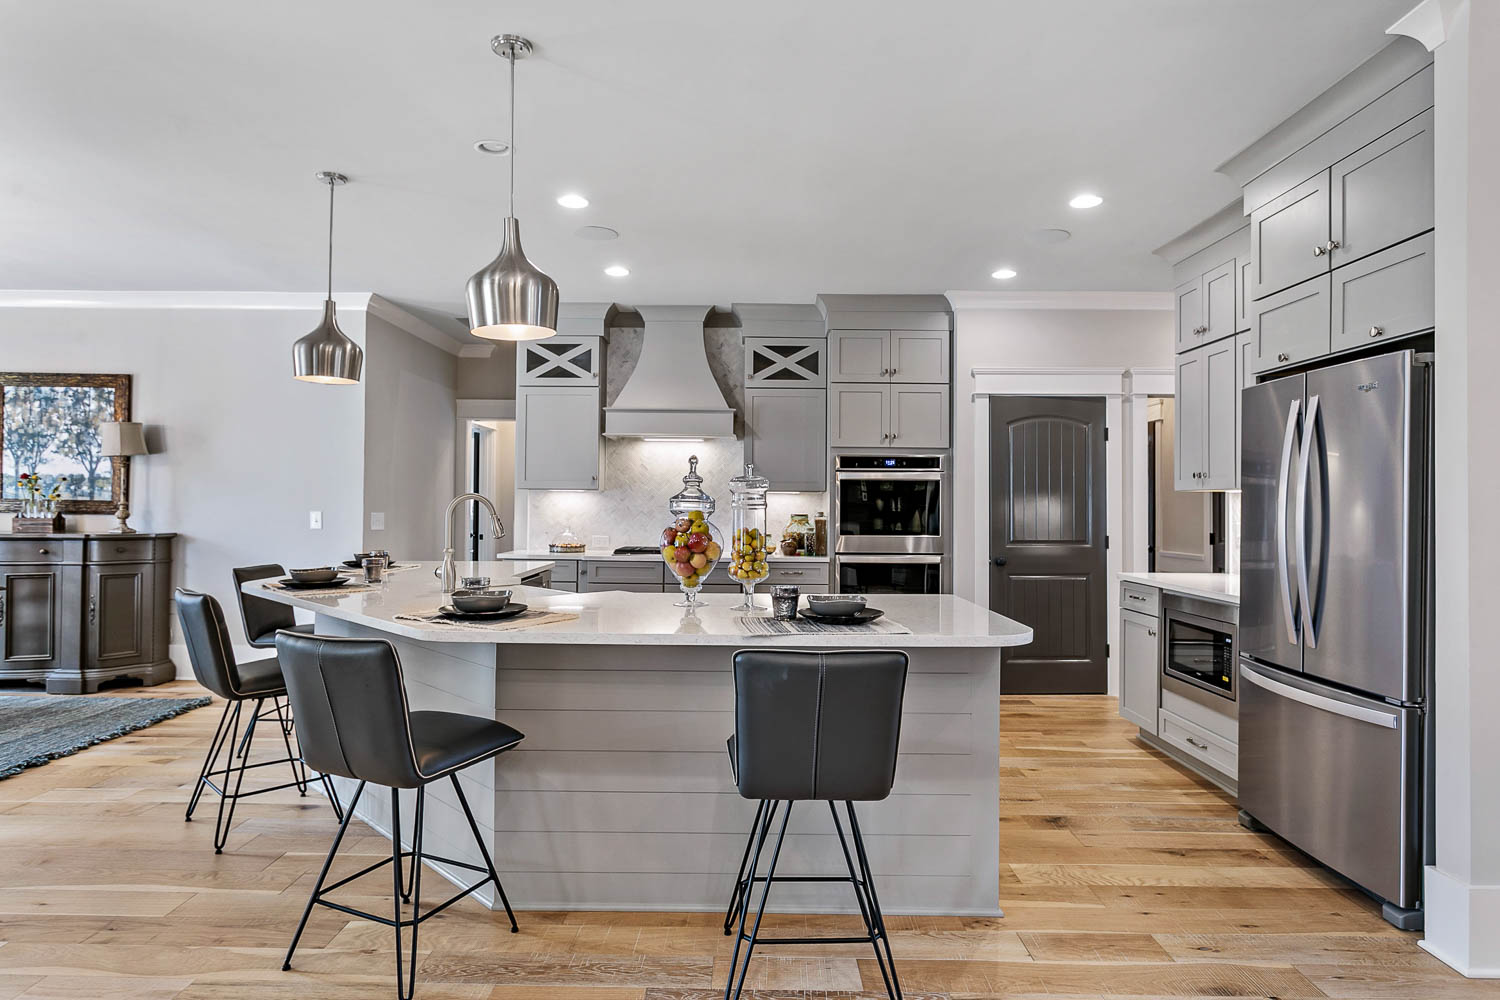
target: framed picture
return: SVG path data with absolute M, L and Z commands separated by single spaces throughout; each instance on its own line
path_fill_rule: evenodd
M 62 497 L 59 508 L 62 513 L 113 513 L 128 493 L 129 457 L 104 457 L 100 429 L 102 421 L 130 421 L 131 375 L 123 374 L 0 373 L 0 511 L 19 511 L 24 493 L 19 480 L 22 474 L 39 477 L 44 493 L 58 486 Z

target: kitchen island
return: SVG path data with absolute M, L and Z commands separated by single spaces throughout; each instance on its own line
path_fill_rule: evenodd
M 673 606 L 679 595 L 612 592 L 577 594 L 518 587 L 516 601 L 570 616 L 570 620 L 511 631 L 480 630 L 397 618 L 443 603 L 429 563 L 392 576 L 384 590 L 315 599 L 246 585 L 246 591 L 313 612 L 319 634 L 387 638 L 399 651 L 411 708 L 462 712 L 497 718 L 527 734 L 519 748 L 460 774 L 513 906 L 529 909 L 721 909 L 726 905 L 756 808 L 735 791 L 725 744 L 734 727 L 731 655 L 738 647 L 901 648 L 911 655 L 896 783 L 889 800 L 858 806 L 886 912 L 994 915 L 999 911 L 999 677 L 1001 648 L 1030 642 L 1031 629 L 954 596 L 875 595 L 870 601 L 911 634 L 747 636 L 729 595 L 711 595 L 695 614 Z M 841 872 L 844 864 L 825 809 L 805 807 L 794 813 L 779 871 L 788 875 Z M 427 845 L 433 853 L 480 864 L 452 791 L 437 783 L 429 787 Z M 771 909 L 827 912 L 853 909 L 853 896 L 834 885 L 785 883 L 772 896 Z M 357 812 L 369 825 L 389 836 L 387 792 L 370 786 Z M 338 782 L 341 798 L 352 794 L 352 782 Z

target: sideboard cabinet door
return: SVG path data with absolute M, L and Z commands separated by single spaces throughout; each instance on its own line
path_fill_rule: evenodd
M 41 679 L 62 660 L 62 620 L 61 613 L 63 569 L 57 565 L 13 565 L 0 566 L 0 659 L 0 677 L 11 679 Z
M 155 565 L 151 563 L 103 563 L 87 567 L 85 623 L 85 670 L 93 672 L 137 665 L 150 659 L 152 648 L 151 622 L 147 613 L 153 598 Z

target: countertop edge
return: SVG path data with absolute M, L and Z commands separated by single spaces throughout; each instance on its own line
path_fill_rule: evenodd
M 1238 592 L 1238 579 L 1228 574 L 1182 574 L 1128 571 L 1117 573 L 1118 581 L 1134 583 L 1168 592 L 1228 605 L 1239 606 L 1242 598 Z M 1230 593 L 1225 590 L 1203 585 L 1202 578 L 1220 578 L 1224 581 L 1235 580 L 1235 593 Z M 1198 578 L 1199 582 L 1196 586 L 1192 578 Z

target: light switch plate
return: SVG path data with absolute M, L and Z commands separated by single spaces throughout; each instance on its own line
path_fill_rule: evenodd
M 309 530 L 321 530 L 322 526 L 322 512 L 318 510 L 313 510 L 309 512 Z
M 591 535 L 590 547 L 597 550 L 607 550 L 611 548 L 609 535 Z
M 385 530 L 385 514 L 382 512 L 370 512 L 370 530 Z

